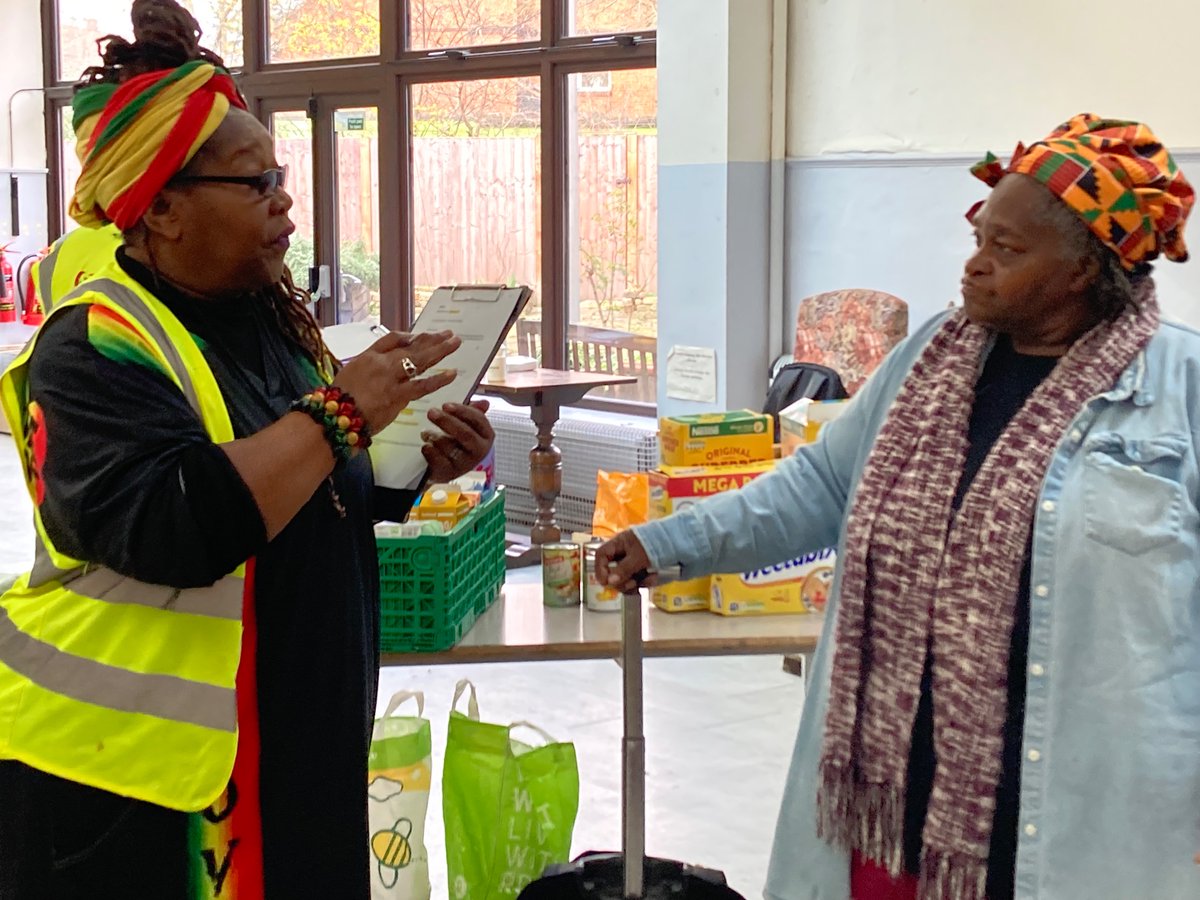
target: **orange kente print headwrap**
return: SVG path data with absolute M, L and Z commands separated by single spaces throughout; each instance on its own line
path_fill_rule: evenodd
M 1080 114 L 1063 124 L 1045 139 L 1027 147 L 1019 143 L 1007 168 L 991 153 L 971 169 L 974 175 L 993 187 L 1008 173 L 1021 173 L 1037 179 L 1065 203 L 1130 270 L 1161 255 L 1179 263 L 1189 258 L 1182 230 L 1195 201 L 1195 191 L 1149 126 L 1135 122 L 1101 118 L 1092 114 Z

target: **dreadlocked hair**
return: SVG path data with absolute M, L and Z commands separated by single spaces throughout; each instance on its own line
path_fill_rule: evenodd
M 1088 236 L 1092 245 L 1090 249 L 1100 268 L 1092 289 L 1092 301 L 1101 318 L 1114 321 L 1127 307 L 1137 306 L 1139 289 L 1152 277 L 1153 266 L 1149 263 L 1140 263 L 1132 270 L 1127 270 L 1116 253 L 1101 242 L 1099 238 L 1089 230 Z
M 331 380 L 340 368 L 340 364 L 323 340 L 318 324 L 308 309 L 310 296 L 308 292 L 295 285 L 290 272 L 285 265 L 282 281 L 261 293 L 262 299 L 268 303 L 278 325 L 286 337 L 305 353 L 320 373 Z
M 102 60 L 102 65 L 89 67 L 83 74 L 76 88 L 99 83 L 118 84 L 145 73 L 178 67 L 194 60 L 203 60 L 225 69 L 224 61 L 218 54 L 199 45 L 202 30 L 194 17 L 175 0 L 134 0 L 131 11 L 134 38 L 133 43 L 118 35 L 108 35 L 97 39 L 97 48 Z

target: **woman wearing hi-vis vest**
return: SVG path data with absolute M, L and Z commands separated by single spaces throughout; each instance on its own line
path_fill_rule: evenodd
M 0 392 L 34 502 L 38 543 L 33 569 L 0 595 L 0 898 L 367 898 L 366 763 L 377 688 L 378 580 L 372 525 L 375 494 L 366 444 L 408 404 L 451 379 L 437 364 L 459 345 L 452 335 L 387 336 L 339 370 L 284 266 L 291 203 L 268 131 L 250 115 L 218 58 L 198 47 L 196 22 L 172 0 L 136 0 L 133 44 L 110 39 L 102 66 L 89 71 L 73 102 L 82 168 L 71 210 L 81 225 L 120 227 L 125 243 L 86 283 L 60 298 L 32 343 L 0 380 Z M 432 478 L 447 479 L 475 467 L 493 441 L 480 403 L 430 414 L 441 433 L 425 445 Z

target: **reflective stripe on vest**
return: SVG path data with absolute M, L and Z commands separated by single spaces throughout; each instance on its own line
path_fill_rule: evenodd
M 33 568 L 0 597 L 0 758 L 10 757 L 64 778 L 175 809 L 198 810 L 212 803 L 226 786 L 237 748 L 236 675 L 240 656 L 244 566 L 207 588 L 183 589 L 141 583 L 103 567 L 75 560 L 56 550 L 35 507 L 38 544 Z M 212 374 L 190 335 L 164 305 L 130 281 L 115 263 L 94 280 L 67 294 L 50 317 L 73 305 L 100 304 L 122 316 L 150 346 L 217 443 L 234 439 L 228 415 Z M 27 446 L 28 366 L 37 335 L 0 380 L 0 395 L 19 446 Z M 25 451 L 22 460 L 32 495 L 32 463 Z
M 213 686 L 198 684 L 173 676 L 136 673 L 81 657 L 69 655 L 49 644 L 28 636 L 14 625 L 4 608 L 0 605 L 0 661 L 9 668 L 54 693 L 103 707 L 153 716 L 223 731 L 236 731 L 236 699 L 234 691 Z

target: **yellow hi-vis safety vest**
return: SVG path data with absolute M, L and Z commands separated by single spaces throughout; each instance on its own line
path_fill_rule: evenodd
M 68 557 L 55 548 L 42 523 L 35 499 L 36 553 L 34 567 L 0 596 L 0 758 L 17 759 L 35 768 L 69 780 L 182 811 L 200 811 L 214 802 L 228 784 L 237 748 L 236 676 L 241 652 L 244 566 L 207 588 L 185 589 L 142 583 L 105 567 Z M 189 333 L 168 309 L 113 263 L 59 303 L 52 316 L 74 305 L 103 305 L 128 323 L 147 343 L 196 412 L 214 443 L 234 440 L 228 413 L 211 371 Z M 37 341 L 37 334 L 0 379 L 0 400 L 17 444 L 31 497 L 37 496 L 29 414 L 28 364 Z
M 54 242 L 44 258 L 33 263 L 30 274 L 42 312 L 48 315 L 57 303 L 83 283 L 91 279 L 96 272 L 112 263 L 116 249 L 123 243 L 123 236 L 115 225 L 110 224 L 99 228 L 80 227 L 64 235 Z

